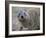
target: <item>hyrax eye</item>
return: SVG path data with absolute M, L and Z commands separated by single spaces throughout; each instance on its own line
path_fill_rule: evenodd
M 23 14 L 26 16 L 26 13 Z
M 20 12 L 18 15 L 19 18 L 20 14 Z

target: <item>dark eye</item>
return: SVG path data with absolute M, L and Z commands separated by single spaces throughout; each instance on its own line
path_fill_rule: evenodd
M 23 14 L 26 16 L 26 13 Z
M 20 14 L 20 12 L 18 15 L 19 18 Z

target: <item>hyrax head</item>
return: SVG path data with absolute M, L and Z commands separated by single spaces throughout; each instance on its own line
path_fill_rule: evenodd
M 29 20 L 30 18 L 30 17 L 27 11 L 23 10 L 20 10 L 17 16 L 20 22 L 21 21 L 23 22 Z

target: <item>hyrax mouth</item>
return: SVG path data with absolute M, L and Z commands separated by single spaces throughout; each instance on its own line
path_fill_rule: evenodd
M 21 22 L 25 22 L 25 19 L 22 18 L 18 20 Z

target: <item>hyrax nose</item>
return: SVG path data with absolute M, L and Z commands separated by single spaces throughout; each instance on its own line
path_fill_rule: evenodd
M 25 17 L 21 16 L 22 19 Z

